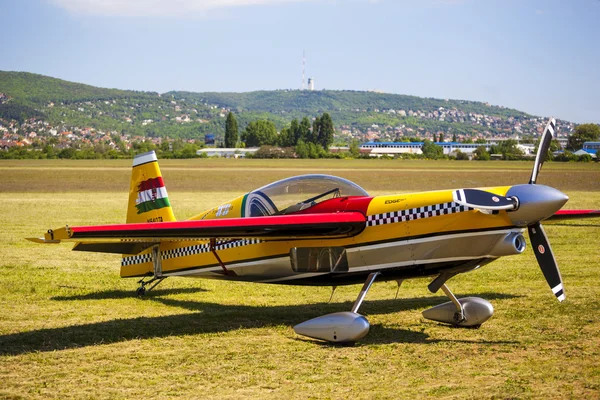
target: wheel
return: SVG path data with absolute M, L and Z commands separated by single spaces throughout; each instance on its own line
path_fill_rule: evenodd
M 146 291 L 145 287 L 139 287 L 136 291 L 136 295 L 139 297 L 143 297 L 145 295 Z

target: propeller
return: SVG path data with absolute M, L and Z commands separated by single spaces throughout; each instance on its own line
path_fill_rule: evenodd
M 544 130 L 541 138 L 540 143 L 536 157 L 534 166 L 530 180 L 528 184 L 535 184 L 537 180 L 538 175 L 547 156 L 548 151 L 555 131 L 556 123 L 555 119 L 551 118 Z
M 529 237 L 537 260 L 542 272 L 552 291 L 559 301 L 565 300 L 565 295 L 562 282 L 562 278 L 556 261 L 544 230 L 540 223 L 538 222 L 529 226 L 528 227 Z
M 527 226 L 530 239 L 536 258 L 544 276 L 552 291 L 559 301 L 565 300 L 565 295 L 561 275 L 558 266 L 547 237 L 540 222 L 537 221 Z M 551 118 L 543 132 L 529 184 L 535 184 L 544 161 L 547 155 L 555 131 L 556 123 L 555 119 Z

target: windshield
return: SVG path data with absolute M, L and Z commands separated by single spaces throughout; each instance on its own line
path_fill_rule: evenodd
M 345 179 L 328 175 L 302 175 L 278 181 L 251 192 L 247 196 L 244 208 L 244 215 L 252 217 L 256 216 L 279 215 L 287 214 L 309 208 L 325 200 L 337 197 L 356 196 L 368 196 L 367 192 L 359 186 Z

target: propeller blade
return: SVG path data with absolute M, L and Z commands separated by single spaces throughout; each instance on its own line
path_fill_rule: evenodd
M 562 278 L 546 235 L 540 223 L 538 222 L 528 226 L 528 230 L 532 246 L 539 265 L 543 273 L 545 278 L 557 299 L 561 302 L 566 299 L 563 287 Z
M 543 163 L 547 155 L 555 130 L 556 126 L 556 122 L 554 118 L 551 118 L 544 130 L 541 138 L 540 143 L 536 157 L 534 166 L 530 180 L 528 184 L 535 184 Z

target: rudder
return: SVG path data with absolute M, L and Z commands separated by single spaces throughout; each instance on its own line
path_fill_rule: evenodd
M 126 223 L 159 222 L 169 222 L 176 221 L 169 200 L 156 155 L 154 151 L 139 154 L 134 157 L 132 171 L 127 214 Z

